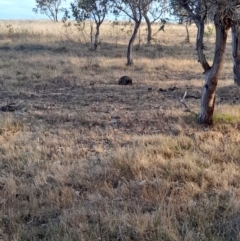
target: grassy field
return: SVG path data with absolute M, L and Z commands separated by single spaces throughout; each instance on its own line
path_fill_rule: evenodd
M 231 47 L 231 39 L 229 39 L 224 67 L 218 88 L 214 120 L 215 124 L 210 127 L 197 124 L 196 118 L 200 105 L 201 90 L 204 83 L 203 71 L 197 60 L 195 49 L 196 27 L 190 26 L 190 43 L 185 43 L 185 27 L 178 25 L 166 25 L 165 32 L 158 33 L 151 45 L 146 45 L 146 27 L 142 26 L 134 48 L 134 66 L 126 67 L 126 51 L 129 38 L 129 27 L 124 25 L 114 26 L 109 22 L 104 23 L 101 34 L 101 43 L 97 52 L 93 52 L 89 42 L 88 27 L 84 33 L 78 32 L 74 26 L 64 27 L 62 23 L 54 24 L 47 21 L 0 21 L 0 93 L 1 107 L 8 105 L 15 107 L 15 112 L 0 111 L 0 241 L 25 241 L 49 240 L 124 241 L 199 241 L 240 240 L 240 90 L 233 85 Z M 206 33 L 206 54 L 211 61 L 214 46 L 214 32 Z M 133 86 L 118 86 L 117 81 L 123 75 L 130 75 L 133 79 Z M 180 101 L 186 90 L 188 94 L 185 101 L 190 110 L 188 113 Z

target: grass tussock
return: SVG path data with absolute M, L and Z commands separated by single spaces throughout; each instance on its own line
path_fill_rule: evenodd
M 240 226 L 240 173 L 239 90 L 231 84 L 232 74 L 230 42 L 227 47 L 226 62 L 217 93 L 214 127 L 198 126 L 196 119 L 200 103 L 201 89 L 203 85 L 202 71 L 196 58 L 194 43 L 185 43 L 185 27 L 178 25 L 166 25 L 165 33 L 159 33 L 151 45 L 146 45 L 146 26 L 142 26 L 140 37 L 134 48 L 134 65 L 128 68 L 125 64 L 125 54 L 129 37 L 126 26 L 115 27 L 109 22 L 104 23 L 101 33 L 101 43 L 97 52 L 93 52 L 88 38 L 76 30 L 75 26 L 64 27 L 61 23 L 55 24 L 44 21 L 1 21 L 0 48 L 0 95 L 2 106 L 13 105 L 15 112 L 0 112 L 0 240 L 75 240 L 174 241 L 211 240 L 216 241 L 239 240 Z M 133 79 L 133 86 L 118 86 L 117 81 L 122 75 L 130 75 Z M 186 102 L 191 112 L 186 112 L 180 101 L 187 89 L 188 94 L 197 98 L 186 98 Z M 207 42 L 208 46 L 206 56 L 210 58 L 214 41 L 210 33 Z M 195 26 L 190 26 L 191 41 L 195 38 L 196 31 Z M 126 28 L 119 32 L 120 27 Z

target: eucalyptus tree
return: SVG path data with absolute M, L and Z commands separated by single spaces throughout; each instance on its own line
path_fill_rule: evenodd
M 128 44 L 127 55 L 127 65 L 129 66 L 133 64 L 133 59 L 132 55 L 133 45 L 137 35 L 143 17 L 143 13 L 149 6 L 154 0 L 112 0 L 112 1 L 114 5 L 114 13 L 118 15 L 121 11 L 123 13 L 132 20 L 134 21 L 134 27 L 133 32 Z
M 32 9 L 34 13 L 35 11 L 36 15 L 37 13 L 44 14 L 50 19 L 54 22 L 57 22 L 58 20 L 58 14 L 65 11 L 65 8 L 61 7 L 63 2 L 66 0 L 36 0 L 36 7 Z
M 147 35 L 147 43 L 150 44 L 152 39 L 153 39 L 152 26 L 153 23 L 157 21 L 161 21 L 161 25 L 158 31 L 157 32 L 161 31 L 159 30 L 164 30 L 164 27 L 166 23 L 166 19 L 164 18 L 165 12 L 166 14 L 169 10 L 168 0 L 155 0 L 152 2 L 147 6 L 146 7 L 143 12 L 143 16 L 145 20 L 146 21 L 148 34 Z
M 233 39 L 234 74 L 236 83 L 240 84 L 240 53 L 239 49 L 240 43 L 239 35 L 240 33 L 238 9 L 240 5 L 239 0 L 174 0 L 186 11 L 188 15 L 195 23 L 198 29 L 196 43 L 198 59 L 204 71 L 205 79 L 205 83 L 202 94 L 200 112 L 198 118 L 199 123 L 212 124 L 213 122 L 213 114 L 214 110 L 216 89 L 221 70 L 223 65 L 226 46 L 229 29 L 232 27 Z M 205 21 L 208 14 L 214 16 L 214 23 L 216 34 L 214 58 L 211 65 L 204 54 L 204 44 L 203 42 Z
M 94 44 L 94 50 L 96 51 L 99 44 L 100 27 L 107 15 L 109 6 L 109 1 L 107 0 L 76 0 L 75 2 L 71 3 L 71 8 L 72 14 L 77 22 L 81 22 L 86 20 L 89 19 L 94 20 L 96 27 L 95 37 Z M 68 15 L 68 12 L 67 14 L 64 15 Z
M 188 15 L 186 10 L 182 7 L 178 0 L 170 0 L 170 11 L 171 15 L 175 16 L 175 17 L 178 21 L 179 24 L 184 24 L 185 22 L 186 35 L 185 42 L 190 42 L 190 36 L 188 26 L 192 23 L 191 20 Z

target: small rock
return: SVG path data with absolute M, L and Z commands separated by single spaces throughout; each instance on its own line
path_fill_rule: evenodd
M 159 87 L 159 92 L 166 92 L 167 90 L 160 88 Z
M 140 187 L 141 186 L 145 184 L 146 182 L 146 180 L 141 180 L 143 181 L 139 182 Z
M 75 191 L 75 193 L 78 197 L 80 195 L 80 191 Z
M 52 165 L 62 165 L 61 161 L 56 161 L 52 163 L 54 164 Z
M 175 85 L 174 87 L 171 87 L 167 90 L 171 91 L 175 91 L 174 90 L 178 89 Z

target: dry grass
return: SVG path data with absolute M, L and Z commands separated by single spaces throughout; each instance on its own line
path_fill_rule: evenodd
M 185 99 L 192 113 L 186 112 L 180 100 L 187 89 L 190 95 L 200 96 L 203 83 L 202 71 L 196 58 L 194 43 L 186 45 L 184 27 L 177 25 L 167 25 L 165 33 L 159 33 L 150 47 L 145 44 L 145 25 L 141 30 L 141 45 L 134 49 L 135 66 L 125 67 L 126 46 L 128 39 L 126 26 L 124 32 L 108 23 L 103 26 L 99 51 L 95 53 L 90 50 L 89 36 L 80 34 L 73 26 L 67 28 L 59 24 L 42 21 L 1 21 L 0 46 L 0 91 L 1 105 L 13 104 L 17 110 L 12 113 L 0 112 L 0 240 L 125 240 L 177 241 L 182 240 L 240 240 L 240 169 L 240 130 L 239 90 L 233 86 L 230 41 L 227 49 L 226 62 L 219 85 L 214 127 L 199 126 L 196 122 L 196 114 L 199 109 L 200 99 Z M 134 86 L 117 86 L 117 79 L 123 75 L 129 75 L 133 78 Z M 213 35 L 207 39 L 208 56 L 212 55 Z M 192 26 L 190 31 L 193 43 L 196 29 Z M 168 91 L 162 93 L 159 88 Z

